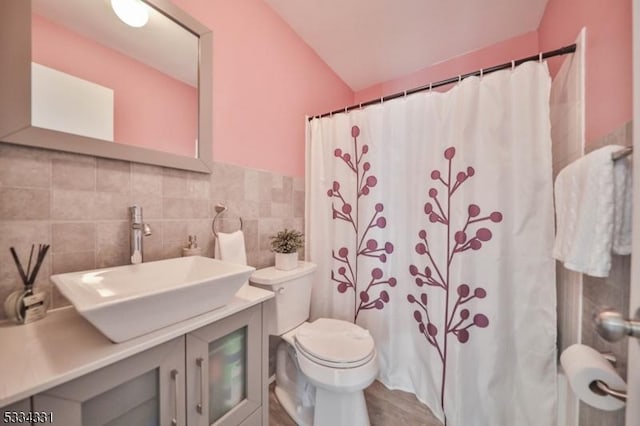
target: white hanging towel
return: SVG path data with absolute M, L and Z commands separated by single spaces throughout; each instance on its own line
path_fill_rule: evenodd
M 218 232 L 214 245 L 214 256 L 216 259 L 244 265 L 247 265 L 245 244 L 243 231 L 239 230 L 231 233 L 226 233 Z M 236 294 L 236 296 L 242 297 L 250 284 L 247 280 Z
M 623 255 L 627 255 L 631 254 L 632 240 L 632 207 L 633 201 L 632 192 L 632 171 L 631 156 L 627 156 L 616 161 L 614 167 L 614 200 L 614 224 L 613 245 L 612 249 L 615 254 Z
M 607 277 L 611 266 L 611 254 L 614 246 L 617 254 L 629 254 L 631 243 L 631 170 L 628 159 L 613 161 L 610 155 L 624 147 L 616 145 L 608 145 L 586 155 L 563 169 L 558 175 L 555 182 L 556 234 L 553 257 L 564 263 L 565 268 L 597 277 Z
M 218 232 L 217 237 L 215 242 L 214 253 L 215 258 L 234 263 L 245 265 L 247 264 L 244 236 L 243 231 L 239 230 L 231 233 L 226 233 Z

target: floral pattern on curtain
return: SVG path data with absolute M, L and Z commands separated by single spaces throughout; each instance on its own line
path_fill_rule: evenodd
M 389 388 L 412 392 L 449 426 L 556 426 L 556 316 L 555 263 L 551 256 L 554 232 L 549 111 L 550 77 L 545 63 L 529 62 L 512 69 L 466 79 L 445 93 L 423 92 L 347 113 L 311 120 L 307 127 L 306 156 L 306 257 L 318 265 L 312 295 L 311 318 L 328 317 L 352 321 L 369 330 L 375 341 L 381 369 L 378 379 Z

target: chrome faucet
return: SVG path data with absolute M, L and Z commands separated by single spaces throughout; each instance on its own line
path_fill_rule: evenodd
M 135 204 L 129 207 L 130 215 L 130 234 L 131 264 L 138 264 L 143 262 L 143 245 L 142 236 L 151 236 L 151 229 L 149 225 L 143 222 L 143 218 L 142 207 Z

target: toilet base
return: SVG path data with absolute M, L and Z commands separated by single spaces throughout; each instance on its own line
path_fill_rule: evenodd
M 311 426 L 314 424 L 312 419 L 313 415 L 313 407 L 310 408 L 301 406 L 294 401 L 289 393 L 277 385 L 275 387 L 275 396 L 282 407 L 286 412 L 295 422 L 298 426 Z
M 316 387 L 314 418 L 313 426 L 369 426 L 370 424 L 363 390 L 353 392 L 341 393 L 328 391 L 320 387 Z

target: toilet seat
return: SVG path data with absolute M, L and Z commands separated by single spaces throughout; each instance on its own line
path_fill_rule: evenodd
M 321 318 L 311 323 L 306 323 L 296 329 L 294 336 L 294 345 L 299 354 L 322 366 L 342 369 L 357 368 L 369 362 L 376 355 L 374 342 L 369 332 L 355 324 L 345 321 L 326 318 Z
M 300 346 L 298 342 L 294 342 L 294 345 L 298 354 L 322 366 L 339 369 L 345 369 L 356 368 L 361 366 L 371 361 L 371 359 L 376 355 L 375 351 L 372 351 L 367 357 L 360 360 L 355 361 L 351 362 L 334 362 L 327 360 L 319 358 L 308 352 Z

